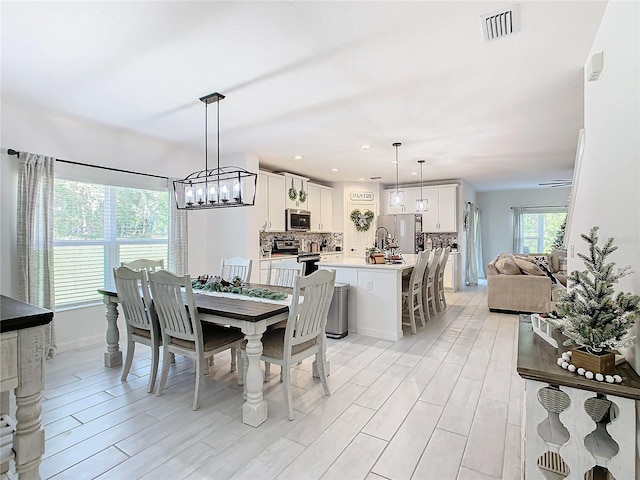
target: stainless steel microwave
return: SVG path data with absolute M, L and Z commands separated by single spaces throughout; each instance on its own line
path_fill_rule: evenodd
M 309 211 L 296 209 L 286 209 L 286 231 L 306 231 L 310 230 L 311 222 L 311 215 Z

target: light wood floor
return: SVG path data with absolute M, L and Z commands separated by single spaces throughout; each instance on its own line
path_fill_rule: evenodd
M 480 285 L 447 296 L 449 307 L 415 335 L 405 330 L 405 338 L 395 343 L 352 334 L 341 340 L 329 340 L 331 397 L 325 397 L 317 379 L 312 378 L 310 360 L 296 367 L 294 377 L 295 421 L 288 421 L 278 374 L 264 387 L 269 406 L 269 419 L 257 429 L 241 424 L 241 391 L 236 384 L 236 373 L 229 373 L 229 353 L 217 356 L 213 372 L 206 381 L 199 412 L 191 411 L 195 372 L 191 361 L 178 356 L 162 398 L 146 393 L 150 350 L 140 346 L 128 382 L 120 382 L 121 368 L 110 369 L 102 366 L 104 345 L 62 353 L 47 363 L 42 415 L 46 433 L 46 452 L 40 468 L 42 478 L 69 479 L 224 479 L 228 478 L 333 479 L 465 479 L 520 478 L 521 408 L 524 384 L 515 371 L 517 315 L 489 313 L 486 304 L 486 288 Z

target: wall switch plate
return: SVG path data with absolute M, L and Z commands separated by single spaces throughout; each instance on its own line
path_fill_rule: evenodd
M 574 245 L 571 245 L 570 248 L 570 257 L 573 258 L 574 258 Z
M 368 280 L 366 284 L 366 287 L 367 291 L 373 291 L 373 282 L 372 280 Z

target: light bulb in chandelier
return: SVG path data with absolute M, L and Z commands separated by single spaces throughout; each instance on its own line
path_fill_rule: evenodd
M 426 160 L 417 160 L 420 165 L 420 197 L 416 201 L 416 212 L 423 212 L 428 211 L 428 200 L 424 198 L 423 193 L 423 166 Z
M 392 144 L 395 149 L 396 159 L 395 158 L 396 172 L 396 187 L 395 191 L 390 192 L 389 201 L 389 206 L 397 206 L 404 207 L 404 192 L 399 190 L 399 170 L 398 151 L 398 147 L 401 146 L 401 143 L 397 142 Z
M 194 201 L 194 193 L 193 188 L 190 184 L 185 190 L 185 203 L 190 206 L 193 205 Z
M 213 184 L 209 187 L 208 194 L 208 200 L 210 204 L 214 204 L 218 202 L 218 198 L 217 189 L 215 184 Z

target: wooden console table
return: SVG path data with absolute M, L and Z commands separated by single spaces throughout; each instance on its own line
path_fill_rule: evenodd
M 6 419 L 9 412 L 9 391 L 15 388 L 16 404 L 15 418 L 16 422 L 12 442 L 8 442 L 2 449 L 0 463 L 0 474 L 6 472 L 10 459 L 15 456 L 16 471 L 19 479 L 40 479 L 39 467 L 45 446 L 45 437 L 41 422 L 41 394 L 44 384 L 45 326 L 52 321 L 54 312 L 1 295 L 0 300 L 0 393 L 0 414 Z M 15 423 L 9 419 L 4 422 L 9 425 Z M 6 436 L 1 442 L 5 444 Z
M 564 339 L 559 332 L 553 332 L 560 348 L 554 348 L 533 332 L 529 315 L 521 315 L 519 329 L 517 371 L 525 380 L 525 402 L 523 412 L 523 471 L 527 479 L 545 479 L 541 468 L 555 472 L 566 478 L 582 480 L 595 466 L 606 468 L 617 480 L 637 478 L 638 466 L 636 462 L 637 441 L 636 436 L 636 404 L 640 399 L 640 378 L 627 362 L 616 367 L 616 373 L 623 378 L 622 384 L 612 384 L 589 379 L 561 368 L 556 363 L 562 352 L 571 348 L 562 345 Z

